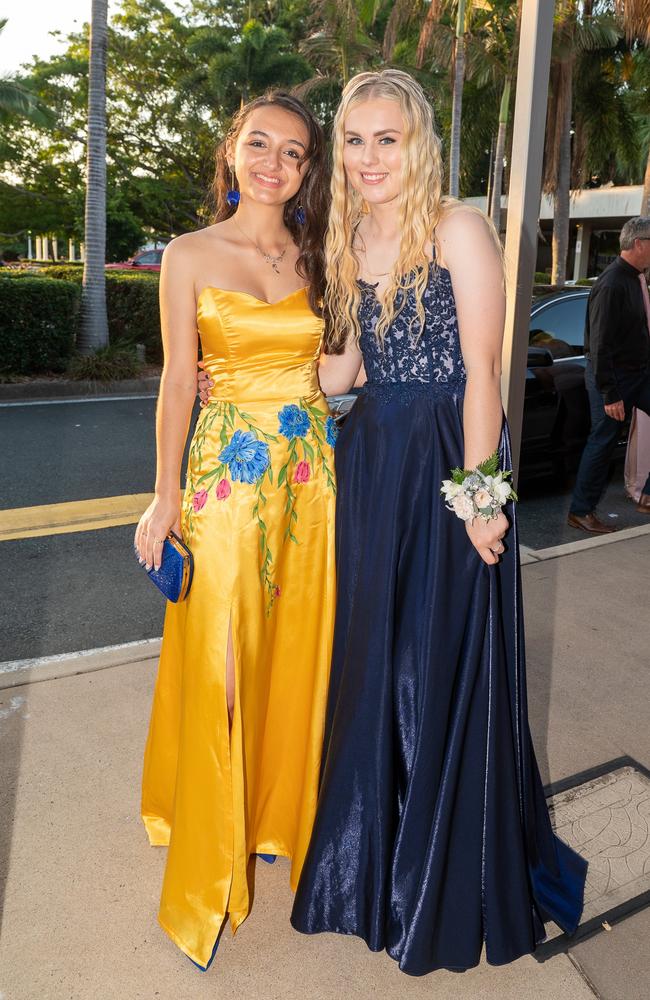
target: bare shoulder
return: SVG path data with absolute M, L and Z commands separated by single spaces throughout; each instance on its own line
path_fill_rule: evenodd
M 165 249 L 163 258 L 168 264 L 181 265 L 186 261 L 194 261 L 210 250 L 221 238 L 218 232 L 220 225 L 214 225 L 203 229 L 183 234 L 172 239 Z
M 436 233 L 440 242 L 445 242 L 449 244 L 465 243 L 469 240 L 482 239 L 493 240 L 493 229 L 492 224 L 486 215 L 479 209 L 461 202 L 450 201 L 443 204 L 441 216 L 436 229 Z
M 193 232 L 186 233 L 174 238 L 165 249 L 162 262 L 162 279 L 166 286 L 176 288 L 191 287 L 194 297 L 205 284 L 209 284 L 212 278 L 216 261 L 227 260 L 231 246 L 228 226 L 224 223 L 218 223 Z
M 454 268 L 471 266 L 475 268 L 477 264 L 501 262 L 501 251 L 498 237 L 491 222 L 485 214 L 477 208 L 458 202 L 449 202 L 443 205 L 441 217 L 436 228 L 436 240 L 442 264 L 453 272 Z

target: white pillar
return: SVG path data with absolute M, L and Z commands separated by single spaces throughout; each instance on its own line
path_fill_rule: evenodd
M 52 238 L 52 255 L 55 262 L 58 260 L 58 239 L 55 235 Z
M 588 277 L 590 244 L 592 229 L 591 224 L 587 223 L 583 223 L 577 225 L 577 235 L 575 249 L 574 266 L 573 277 L 574 281 Z
M 27 260 L 33 260 L 32 245 L 32 238 L 31 231 L 28 231 L 27 238 Z
M 81 262 L 85 262 L 85 245 L 82 241 L 80 244 L 80 260 Z
M 42 238 L 39 234 L 35 237 L 36 249 L 36 261 L 42 261 Z
M 513 471 L 517 473 L 521 440 L 532 288 L 537 252 L 537 239 L 546 112 L 554 13 L 554 4 L 549 0 L 523 0 L 522 9 L 512 148 L 505 249 L 507 301 L 503 353 L 502 395 L 511 430 Z
M 47 235 L 42 236 L 42 248 L 43 260 L 48 261 L 49 259 L 49 239 Z
M 68 259 L 70 262 L 74 262 L 76 258 L 75 257 L 75 244 L 73 239 L 68 239 Z

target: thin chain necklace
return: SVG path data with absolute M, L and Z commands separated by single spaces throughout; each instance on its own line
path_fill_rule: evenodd
M 366 268 L 366 273 L 373 277 L 383 277 L 392 274 L 392 271 L 390 272 L 375 273 L 370 271 Z
M 241 227 L 234 218 L 233 220 L 238 229 L 253 245 L 264 259 L 266 263 L 270 264 L 274 272 L 279 275 L 280 273 L 278 265 L 282 263 L 286 253 L 289 241 L 289 236 L 280 255 L 275 256 L 265 252 Z
M 364 269 L 369 276 L 378 278 L 391 275 L 393 273 L 392 270 L 389 272 L 385 272 L 377 273 L 370 271 L 367 265 L 367 257 L 366 259 L 366 266 Z M 353 245 L 352 250 L 361 250 L 362 253 L 365 253 L 365 247 L 361 248 L 357 247 L 356 249 Z

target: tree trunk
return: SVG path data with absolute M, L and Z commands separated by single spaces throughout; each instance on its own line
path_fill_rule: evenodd
M 453 197 L 458 197 L 459 189 L 460 148 L 463 92 L 465 65 L 465 40 L 464 36 L 465 24 L 465 0 L 459 0 L 457 17 L 452 108 L 452 117 L 450 151 L 449 184 L 449 194 Z
M 648 151 L 648 156 L 645 173 L 641 207 L 640 214 L 646 217 L 650 215 L 650 147 Z
M 85 260 L 83 277 L 81 327 L 78 344 L 79 352 L 90 355 L 108 344 L 108 331 L 105 286 L 106 220 L 106 59 L 108 35 L 107 22 L 107 0 L 92 0 L 89 75 L 86 199 L 85 206 Z
M 494 157 L 493 179 L 491 195 L 490 216 L 497 232 L 500 233 L 501 221 L 501 200 L 503 181 L 503 172 L 511 86 L 511 78 L 507 76 L 505 82 L 501 100 L 496 147 Z
M 440 0 L 431 0 L 428 11 L 420 31 L 416 55 L 416 68 L 421 69 L 424 63 L 431 40 L 435 24 L 438 22 L 440 15 Z
M 562 116 L 558 162 L 557 180 L 554 195 L 554 214 L 552 248 L 552 283 L 563 286 L 566 280 L 566 271 L 569 237 L 570 215 L 571 144 L 572 92 L 572 64 L 570 58 L 562 67 L 563 99 L 560 103 L 559 112 Z

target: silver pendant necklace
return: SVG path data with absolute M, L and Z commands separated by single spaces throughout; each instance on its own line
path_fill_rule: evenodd
M 286 254 L 289 240 L 288 238 L 281 253 L 276 256 L 266 252 L 246 233 L 244 231 L 234 218 L 233 221 L 244 237 L 249 240 L 264 259 L 266 263 L 270 264 L 274 272 L 279 275 L 280 273 L 278 265 L 281 264 Z

